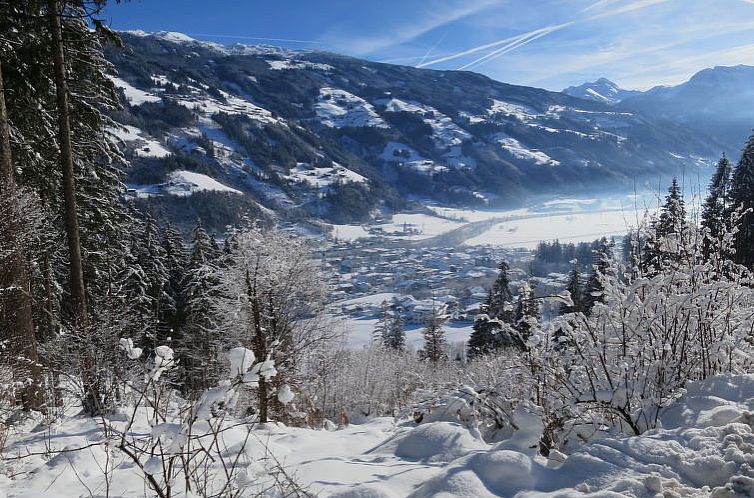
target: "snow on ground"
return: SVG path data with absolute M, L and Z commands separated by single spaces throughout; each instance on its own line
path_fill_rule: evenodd
M 285 59 L 280 60 L 266 60 L 272 70 L 286 70 L 307 69 L 311 69 L 325 71 L 329 71 L 333 69 L 332 65 L 321 63 L 314 63 L 309 61 Z
M 127 125 L 119 125 L 116 127 L 108 127 L 108 132 L 123 142 L 133 145 L 135 155 L 142 157 L 151 157 L 162 158 L 169 155 L 171 152 L 155 139 L 145 136 L 142 130 L 133 126 Z
M 159 142 L 150 138 L 142 138 L 143 144 L 134 150 L 135 154 L 141 157 L 150 157 L 163 158 L 169 155 L 170 151 Z
M 502 222 L 495 225 L 485 232 L 466 241 L 466 245 L 491 245 L 505 247 L 527 248 L 534 249 L 541 240 L 549 241 L 557 239 L 563 242 L 570 242 L 591 241 L 603 236 L 622 235 L 628 232 L 631 226 L 637 226 L 634 212 L 619 210 L 605 211 L 573 213 L 566 214 L 539 215 Z
M 400 232 L 410 234 L 405 236 L 401 235 L 401 240 L 420 240 L 442 234 L 459 227 L 463 224 L 459 222 L 421 213 L 397 213 L 392 216 L 391 222 L 378 225 L 377 226 L 387 233 Z
M 147 102 L 160 102 L 162 98 L 149 92 L 138 89 L 134 87 L 124 80 L 115 76 L 109 76 L 117 88 L 121 89 L 124 91 L 126 98 L 131 105 L 137 106 Z
M 370 233 L 361 225 L 341 225 L 335 224 L 333 225 L 332 237 L 337 240 L 352 241 L 362 238 L 370 237 Z
M 254 429 L 245 451 L 250 471 L 243 475 L 255 478 L 265 467 L 265 458 L 272 455 L 300 486 L 312 495 L 356 498 L 423 497 L 511 497 L 516 498 L 553 497 L 692 497 L 741 498 L 754 496 L 754 375 L 716 376 L 690 385 L 686 394 L 661 415 L 663 427 L 635 437 L 608 435 L 550 460 L 535 455 L 527 445 L 538 437 L 541 426 L 536 418 L 521 410 L 514 413 L 519 429 L 510 439 L 490 445 L 478 439 L 462 424 L 446 420 L 419 424 L 385 417 L 330 430 L 287 427 L 277 423 Z M 0 476 L 0 489 L 10 498 L 28 498 L 46 496 L 110 496 L 136 497 L 148 495 L 141 472 L 114 447 L 110 452 L 108 480 L 104 475 L 105 452 L 98 420 L 69 415 L 52 426 L 26 424 L 10 436 L 5 455 L 34 454 L 27 458 L 7 462 L 14 477 Z M 242 426 L 230 428 L 223 436 L 224 443 L 237 448 L 246 433 Z M 85 450 L 71 451 L 48 458 L 46 451 L 89 447 Z M 135 431 L 150 432 L 146 420 L 139 419 Z M 110 423 L 123 425 L 124 415 L 115 415 Z
M 296 167 L 290 170 L 286 178 L 296 183 L 305 183 L 312 187 L 319 189 L 323 189 L 328 187 L 337 182 L 348 183 L 363 183 L 368 182 L 366 178 L 353 171 L 346 168 L 333 161 L 333 167 L 314 167 L 306 163 L 298 163 Z
M 535 149 L 528 149 L 516 139 L 507 136 L 503 134 L 498 134 L 495 138 L 495 140 L 502 148 L 515 157 L 523 160 L 532 161 L 536 164 L 541 165 L 557 166 L 561 163 L 551 158 L 543 152 Z
M 207 191 L 228 192 L 238 194 L 242 194 L 242 192 L 233 188 L 229 187 L 206 175 L 199 173 L 181 170 L 170 173 L 166 182 L 162 184 L 154 185 L 135 185 L 131 186 L 136 192 L 139 197 L 146 197 L 160 195 L 188 196 L 199 191 Z
M 359 348 L 368 345 L 372 342 L 373 335 L 378 319 L 374 317 L 368 317 L 358 318 L 340 315 L 334 317 L 338 328 L 346 334 L 348 346 L 352 348 Z M 473 322 L 452 322 L 444 323 L 443 328 L 446 340 L 451 344 L 467 342 L 473 328 Z M 424 340 L 422 332 L 424 326 L 417 324 L 404 324 L 404 329 L 406 333 L 406 342 L 409 348 L 415 351 L 423 348 Z
M 342 89 L 323 87 L 314 106 L 315 111 L 317 116 L 324 125 L 335 128 L 352 127 L 368 127 L 387 128 L 388 126 L 367 101 Z
M 491 117 L 499 114 L 514 117 L 522 122 L 525 122 L 541 116 L 537 112 L 529 107 L 493 99 L 493 103 L 487 112 Z
M 428 205 L 427 207 L 441 216 L 454 220 L 469 222 L 475 222 L 504 217 L 523 216 L 533 214 L 532 210 L 528 208 L 522 208 L 510 210 L 481 210 L 465 208 L 459 208 L 438 206 Z
M 247 117 L 265 124 L 276 124 L 286 126 L 284 120 L 274 117 L 271 112 L 248 101 L 218 89 L 218 90 L 225 100 L 224 102 L 207 95 L 193 87 L 193 96 L 184 95 L 176 99 L 176 102 L 190 109 L 193 109 L 206 117 L 210 117 L 214 114 L 221 112 L 229 114 L 243 115 Z
M 241 192 L 225 185 L 206 175 L 198 173 L 182 170 L 170 173 L 169 178 L 167 192 L 173 195 L 189 195 L 194 192 L 199 191 L 210 191 L 229 192 L 241 194 Z
M 418 114 L 424 122 L 432 127 L 433 131 L 433 138 L 438 147 L 445 148 L 460 145 L 462 142 L 471 138 L 470 134 L 455 124 L 450 117 L 442 113 L 433 107 L 420 103 L 412 101 L 405 101 L 395 98 L 378 101 L 386 106 L 386 110 L 392 112 L 408 112 Z
M 447 171 L 448 167 L 425 158 L 409 146 L 400 142 L 389 141 L 382 152 L 379 157 L 386 162 L 396 162 L 413 169 L 422 172 L 436 172 Z

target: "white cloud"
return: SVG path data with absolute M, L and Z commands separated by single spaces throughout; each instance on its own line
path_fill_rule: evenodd
M 447 24 L 464 18 L 477 13 L 499 2 L 498 0 L 472 0 L 463 2 L 456 2 L 440 11 L 431 12 L 418 19 L 411 19 L 405 22 L 398 21 L 399 25 L 395 28 L 382 33 L 378 36 L 358 38 L 336 35 L 330 44 L 337 46 L 347 46 L 350 52 L 358 54 L 370 54 L 389 47 L 400 45 Z

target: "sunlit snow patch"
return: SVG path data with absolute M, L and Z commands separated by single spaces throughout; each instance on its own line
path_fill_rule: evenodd
M 388 126 L 376 112 L 371 104 L 359 97 L 341 89 L 325 87 L 320 89 L 320 94 L 314 107 L 317 116 L 324 125 L 335 128 L 352 127 L 368 127 L 387 128 Z
M 512 155 L 517 158 L 533 162 L 539 165 L 546 165 L 555 166 L 560 164 L 559 162 L 551 158 L 543 152 L 535 149 L 529 149 L 524 146 L 516 139 L 501 134 L 496 137 L 497 143 L 505 150 Z
M 115 86 L 123 91 L 130 105 L 137 106 L 147 102 L 160 102 L 162 98 L 153 94 L 136 88 L 121 78 L 114 76 L 110 76 L 110 78 L 113 82 Z

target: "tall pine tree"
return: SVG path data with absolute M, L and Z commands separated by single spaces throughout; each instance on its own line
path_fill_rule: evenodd
M 754 269 L 754 134 L 748 140 L 745 146 L 740 159 L 736 166 L 732 176 L 730 193 L 731 201 L 731 209 L 741 209 L 744 213 L 738 221 L 738 231 L 736 235 L 734 261 L 745 266 L 750 269 Z
M 583 304 L 584 312 L 587 314 L 591 313 L 592 309 L 597 302 L 604 302 L 604 291 L 603 278 L 611 276 L 612 272 L 611 262 L 613 257 L 612 243 L 606 238 L 602 237 L 599 242 L 598 248 L 595 252 L 595 258 L 596 262 L 592 265 L 592 270 L 589 276 L 584 289 Z
M 712 241 L 719 241 L 725 231 L 730 228 L 730 215 L 729 211 L 731 172 L 732 168 L 730 163 L 724 153 L 721 158 L 717 163 L 715 172 L 710 183 L 708 196 L 703 204 L 701 216 L 701 226 L 708 231 L 708 238 L 704 242 L 704 251 L 705 257 L 709 256 Z

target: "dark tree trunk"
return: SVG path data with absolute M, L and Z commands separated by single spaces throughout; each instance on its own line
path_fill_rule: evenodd
M 24 251 L 18 230 L 22 229 L 23 215 L 17 201 L 19 193 L 15 180 L 10 143 L 9 123 L 4 95 L 4 84 L 2 74 L 2 64 L 0 61 L 0 196 L 7 204 L 8 212 L 4 213 L 8 227 L 7 240 L 1 242 L 11 250 L 10 255 L 0 271 L 0 328 L 4 340 L 8 339 L 13 357 L 20 357 L 24 359 L 24 364 L 18 366 L 21 379 L 31 378 L 31 383 L 20 391 L 20 395 L 24 408 L 34 410 L 43 410 L 44 403 L 42 374 L 38 359 L 36 338 L 34 333 L 31 288 Z
M 64 219 L 69 251 L 70 265 L 70 283 L 74 321 L 82 324 L 86 323 L 87 308 L 83 274 L 83 269 L 77 211 L 76 190 L 71 135 L 67 84 L 61 21 L 60 17 L 61 2 L 54 0 L 48 0 L 48 6 L 52 37 L 52 44 L 54 64 L 54 78 L 56 87 L 58 116 L 58 138 L 60 150 L 60 164 L 62 172 L 64 195 Z

